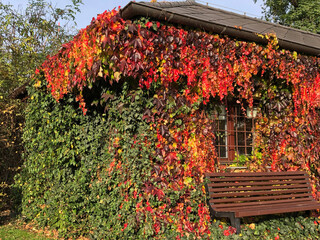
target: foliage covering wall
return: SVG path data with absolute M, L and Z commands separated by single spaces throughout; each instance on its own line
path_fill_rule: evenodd
M 311 175 L 314 195 L 318 199 L 319 179 L 319 119 L 317 109 L 319 105 L 319 58 L 305 56 L 292 52 L 278 49 L 275 36 L 266 36 L 268 43 L 264 46 L 210 34 L 190 29 L 184 29 L 155 22 L 142 18 L 133 22 L 122 20 L 116 10 L 101 15 L 82 31 L 56 55 L 49 58 L 37 72 L 30 90 L 31 101 L 27 111 L 24 140 L 27 153 L 25 166 L 17 182 L 22 191 L 22 212 L 29 220 L 33 219 L 41 225 L 59 228 L 63 235 L 88 235 L 94 238 L 142 238 L 205 237 L 210 235 L 210 223 L 204 187 L 204 172 L 222 169 L 213 146 L 215 141 L 214 107 L 216 103 L 226 103 L 231 99 L 237 99 L 238 104 L 252 106 L 256 103 L 259 110 L 255 133 L 255 151 L 247 166 L 253 170 L 261 170 L 270 165 L 272 171 L 304 169 Z
M 34 220 L 42 226 L 51 226 L 59 229 L 60 233 L 67 235 L 76 235 L 83 234 L 99 239 L 129 238 L 146 237 L 162 234 L 173 238 L 187 226 L 190 232 L 194 227 L 199 227 L 198 234 L 205 229 L 199 223 L 205 221 L 202 212 L 206 212 L 202 191 L 202 187 L 198 188 L 199 181 L 184 177 L 182 163 L 172 163 L 169 169 L 161 169 L 163 160 L 155 157 L 156 153 L 157 131 L 144 121 L 141 121 L 146 106 L 154 106 L 150 97 L 155 95 L 154 90 L 143 91 L 134 86 L 125 85 L 114 85 L 112 99 L 108 104 L 108 114 L 101 114 L 93 112 L 85 117 L 81 110 L 74 107 L 74 100 L 68 96 L 64 99 L 64 104 L 57 103 L 51 96 L 43 91 L 32 91 L 31 100 L 26 113 L 27 117 L 24 137 L 27 159 L 20 178 L 16 181 L 22 188 L 22 214 L 30 220 Z M 173 162 L 178 159 L 174 154 L 166 159 Z M 184 111 L 191 111 L 189 107 L 184 107 Z M 188 168 L 185 162 L 184 169 Z
M 36 68 L 42 64 L 48 54 L 56 53 L 59 49 L 62 43 L 71 40 L 74 32 L 69 32 L 74 28 L 74 16 L 79 10 L 80 0 L 73 1 L 65 6 L 53 6 L 45 0 L 26 0 L 23 5 L 17 8 L 8 2 L 0 1 L 0 33 L 1 37 L 0 44 L 0 157 L 0 210 L 9 210 L 12 206 L 10 194 L 11 190 L 10 185 L 14 182 L 14 177 L 22 163 L 21 156 L 23 149 L 21 141 L 22 131 L 22 126 L 24 122 L 23 112 L 25 104 L 13 99 L 23 97 L 21 93 L 24 84 L 30 81 L 30 77 L 34 72 Z M 3 216 L 0 213 L 0 223 Z

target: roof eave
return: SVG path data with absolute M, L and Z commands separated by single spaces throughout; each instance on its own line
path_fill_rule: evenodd
M 203 21 L 190 17 L 166 11 L 162 9 L 155 6 L 147 6 L 138 2 L 131 2 L 123 8 L 120 12 L 122 18 L 127 19 L 133 19 L 134 17 L 141 16 L 149 17 L 161 21 L 165 21 L 170 23 L 184 25 L 205 30 L 211 32 L 222 35 L 228 35 L 228 36 L 245 40 L 250 41 L 261 43 L 266 43 L 266 40 L 258 36 L 258 34 L 256 33 L 233 27 L 226 26 L 212 22 Z M 279 44 L 280 47 L 286 49 L 310 55 L 320 55 L 320 49 L 315 48 L 311 46 L 308 46 L 291 42 L 284 39 L 278 38 Z

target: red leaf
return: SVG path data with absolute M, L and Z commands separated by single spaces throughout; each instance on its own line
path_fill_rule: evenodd
M 147 29 L 148 28 L 152 27 L 153 23 L 151 22 L 147 22 L 146 25 Z

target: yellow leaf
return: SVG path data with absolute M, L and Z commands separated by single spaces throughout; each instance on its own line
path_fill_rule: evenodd
M 296 61 L 297 59 L 297 52 L 295 50 L 293 53 L 293 57 Z
M 100 67 L 98 75 L 99 77 L 103 77 L 103 69 L 104 68 Z
M 41 81 L 39 81 L 41 80 L 37 81 L 34 85 L 35 88 L 39 88 L 41 85 Z
M 187 177 L 184 181 L 185 186 L 186 185 L 188 185 L 192 182 L 192 178 L 191 177 Z
M 120 80 L 121 73 L 119 72 L 115 72 L 114 75 L 115 80 L 118 81 Z

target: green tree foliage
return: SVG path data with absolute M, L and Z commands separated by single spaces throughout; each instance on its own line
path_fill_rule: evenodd
M 263 0 L 264 6 L 262 7 L 265 19 L 273 22 L 292 27 L 317 33 L 320 31 L 320 0 Z M 255 4 L 258 0 L 254 0 Z
M 80 11 L 79 6 L 83 0 L 72 0 L 71 4 L 61 8 L 56 7 L 44 0 L 29 0 L 25 9 L 15 9 L 13 5 L 7 4 L 0 2 L 0 98 L 4 98 L 15 88 L 28 81 L 35 70 L 45 59 L 47 55 L 52 53 L 59 49 L 61 44 L 69 40 L 73 33 L 72 28 L 74 25 L 75 14 Z
M 25 9 L 15 9 L 13 5 L 7 4 L 0 2 L 0 157 L 0 210 L 10 206 L 10 186 L 13 182 L 13 178 L 22 163 L 21 156 L 23 149 L 21 142 L 21 136 L 24 119 L 24 104 L 7 98 L 14 89 L 28 82 L 37 67 L 43 62 L 47 55 L 55 53 L 62 44 L 70 39 L 74 30 L 74 24 L 75 14 L 80 11 L 79 6 L 83 0 L 74 0 L 70 1 L 70 5 L 60 8 L 54 6 L 44 0 L 29 0 Z
M 10 201 L 9 197 L 10 187 L 9 187 L 13 182 L 13 177 L 19 169 L 19 167 L 21 164 L 21 158 L 20 156 L 23 149 L 21 141 L 22 128 L 24 119 L 24 117 L 22 113 L 24 108 L 24 104 L 15 102 L 8 102 L 0 101 L 0 164 L 0 211 L 5 208 L 7 208 Z

